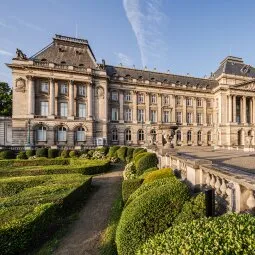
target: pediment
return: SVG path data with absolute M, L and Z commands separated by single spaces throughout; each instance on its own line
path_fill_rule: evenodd
M 235 88 L 239 90 L 250 91 L 255 91 L 255 81 L 253 81 L 248 83 L 236 85 L 231 88 Z

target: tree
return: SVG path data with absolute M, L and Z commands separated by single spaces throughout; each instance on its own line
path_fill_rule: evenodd
M 12 114 L 12 90 L 7 83 L 3 82 L 0 82 L 0 116 L 11 116 Z

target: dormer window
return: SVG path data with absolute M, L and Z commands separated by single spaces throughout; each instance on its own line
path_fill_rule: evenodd
M 142 81 L 140 80 L 143 80 L 143 78 L 144 77 L 140 76 L 139 75 L 138 80 Z
M 127 80 L 131 78 L 131 77 L 128 73 L 125 77 L 126 80 L 127 78 Z
M 168 81 L 169 80 L 165 79 L 164 78 L 163 83 L 167 83 Z
M 67 63 L 65 61 L 61 61 L 61 64 L 65 65 Z
M 48 60 L 44 58 L 40 60 L 42 61 L 40 62 L 46 62 Z
M 84 64 L 79 64 L 79 67 L 84 67 Z

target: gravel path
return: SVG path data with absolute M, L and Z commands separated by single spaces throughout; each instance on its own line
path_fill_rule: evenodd
M 105 174 L 93 177 L 92 185 L 98 190 L 91 196 L 90 196 L 84 207 L 80 212 L 78 220 L 74 223 L 69 232 L 61 241 L 58 248 L 53 254 L 60 255 L 98 255 L 98 246 L 100 238 L 102 231 L 106 228 L 110 211 L 112 204 L 118 193 L 120 189 L 122 177 L 122 172 L 119 167 L 119 169 Z

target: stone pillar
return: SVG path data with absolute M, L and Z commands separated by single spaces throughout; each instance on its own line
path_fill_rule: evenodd
M 252 114 L 252 123 L 255 124 L 255 97 L 253 97 L 252 100 L 253 109 Z
M 249 122 L 250 124 L 253 123 L 253 98 L 250 97 L 249 100 L 249 109 L 250 121 Z
M 93 116 L 92 111 L 92 104 L 93 96 L 92 83 L 89 83 L 88 86 L 88 119 L 92 119 Z
M 228 100 L 228 113 L 229 119 L 228 120 L 230 124 L 233 120 L 232 119 L 232 97 L 233 96 L 229 95 Z
M 35 104 L 35 93 L 34 82 L 34 78 L 31 76 L 29 76 L 27 77 L 28 81 L 28 99 L 27 97 L 28 101 L 28 116 L 29 114 L 31 118 L 34 114 Z
M 207 126 L 207 102 L 205 97 L 203 100 L 203 119 L 202 119 L 204 127 L 205 126 Z
M 184 96 L 182 97 L 183 101 L 182 99 L 183 103 L 182 101 L 183 116 L 182 115 L 183 121 L 182 122 L 184 126 L 187 125 L 187 119 L 186 104 L 186 97 Z
M 50 78 L 50 103 L 49 101 L 50 108 L 49 106 L 50 110 L 50 117 L 54 118 L 55 114 L 55 88 L 54 79 Z
M 157 119 L 158 123 L 161 123 L 162 121 L 162 95 L 160 94 L 158 94 L 158 111 L 157 109 L 158 114 L 158 118 Z
M 133 91 L 133 99 L 132 97 L 133 101 L 132 99 L 133 103 L 132 101 L 133 107 L 132 111 L 133 113 L 133 123 L 137 123 L 137 91 Z
M 146 94 L 145 103 L 145 121 L 148 125 L 150 122 L 150 93 L 147 92 Z
M 242 123 L 245 124 L 247 123 L 247 119 L 246 106 L 246 98 L 244 95 L 242 98 Z
M 196 98 L 193 98 L 193 125 L 195 125 L 196 127 L 197 123 L 197 102 Z
M 104 101 L 105 105 L 105 110 L 104 108 L 105 112 L 105 120 L 107 123 L 109 118 L 108 117 L 108 92 L 107 83 L 106 86 L 104 88 L 104 93 L 105 91 L 104 97 L 105 95 L 104 99 L 105 97 L 105 103 Z
M 173 95 L 171 95 L 171 99 L 170 103 L 171 101 L 172 111 L 172 115 L 171 122 L 176 123 L 176 116 L 175 101 L 175 96 Z
M 69 89 L 69 105 L 68 118 L 70 119 L 74 119 L 74 85 L 73 81 L 69 81 L 68 87 Z
M 233 120 L 232 120 L 235 124 L 236 122 L 236 97 L 234 94 L 233 99 Z
M 119 114 L 120 112 L 119 121 L 120 123 L 124 123 L 124 111 L 123 107 L 124 99 L 123 92 L 121 89 L 119 92 L 119 100 L 120 110 Z

